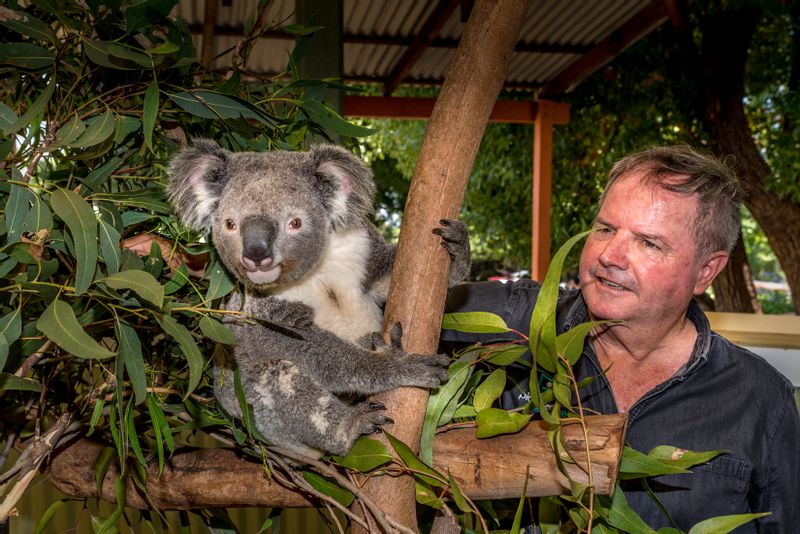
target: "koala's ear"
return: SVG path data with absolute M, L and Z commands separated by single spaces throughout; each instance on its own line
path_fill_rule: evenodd
M 169 165 L 169 183 L 167 188 L 168 196 L 182 222 L 188 227 L 197 230 L 210 229 L 221 193 L 228 180 L 228 176 L 226 170 L 229 154 L 213 141 L 204 139 L 194 139 L 192 147 L 181 151 L 174 156 Z
M 358 225 L 373 213 L 375 186 L 372 171 L 366 164 L 353 154 L 343 148 L 333 145 L 320 145 L 312 148 L 310 153 L 315 170 L 316 180 L 314 185 L 327 210 L 329 211 L 334 229 Z

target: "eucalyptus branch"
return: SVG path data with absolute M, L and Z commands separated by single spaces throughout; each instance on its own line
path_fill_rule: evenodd
M 48 339 L 48 340 L 44 342 L 38 350 L 27 357 L 20 367 L 14 374 L 16 377 L 22 377 L 35 365 L 43 358 L 53 345 L 52 341 Z
M 252 43 L 263 33 L 265 25 L 266 14 L 270 6 L 270 2 L 265 1 L 260 3 L 253 26 L 246 36 L 239 42 L 233 55 L 232 62 L 232 66 L 233 70 L 241 70 L 246 63 L 252 47 Z

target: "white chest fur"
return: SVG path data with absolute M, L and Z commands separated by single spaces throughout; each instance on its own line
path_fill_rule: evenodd
M 344 339 L 354 342 L 364 335 L 379 330 L 382 322 L 382 310 L 369 295 L 364 293 L 363 284 L 365 278 L 366 262 L 370 252 L 370 238 L 365 229 L 355 229 L 332 234 L 326 253 L 316 270 L 298 284 L 280 289 L 273 294 L 277 297 L 300 302 L 311 307 L 315 313 L 314 321 L 317 325 L 334 333 Z

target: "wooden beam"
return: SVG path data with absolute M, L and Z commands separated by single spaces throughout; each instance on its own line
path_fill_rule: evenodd
M 128 476 L 125 505 L 138 509 L 150 509 L 150 502 L 161 510 L 183 510 L 197 508 L 223 508 L 248 506 L 297 508 L 320 506 L 312 497 L 281 485 L 265 475 L 262 462 L 241 456 L 235 449 L 206 448 L 179 450 L 166 462 L 163 473 L 159 473 L 157 461 L 150 464 L 146 483 L 147 497 Z M 519 433 L 486 439 L 474 438 L 474 429 L 452 430 L 439 434 L 434 441 L 433 465 L 444 473 L 451 472 L 466 495 L 473 499 L 498 498 L 519 498 L 525 480 L 526 466 L 530 466 L 526 495 L 530 497 L 571 493 L 569 482 L 560 472 L 548 439 L 547 428 L 539 421 L 534 421 Z M 587 416 L 588 442 L 579 424 L 564 425 L 565 447 L 579 464 L 565 464 L 572 478 L 586 484 L 586 446 L 591 454 L 594 487 L 598 494 L 610 495 L 613 491 L 622 450 L 625 440 L 626 414 Z M 97 460 L 104 447 L 101 443 L 83 437 L 54 453 L 47 474 L 50 481 L 60 491 L 77 498 L 94 498 L 98 496 L 95 475 Z M 120 471 L 116 459 L 109 467 L 103 478 L 100 497 L 109 502 L 116 502 L 115 483 Z
M 544 280 L 550 261 L 550 245 L 552 189 L 552 156 L 553 134 L 553 102 L 545 100 L 539 100 L 539 109 L 534 126 L 532 206 L 532 235 L 531 278 L 540 281 Z
M 655 0 L 635 15 L 607 38 L 596 45 L 593 49 L 570 65 L 544 86 L 539 94 L 540 98 L 548 98 L 568 92 L 594 72 L 610 61 L 635 42 L 649 33 L 667 19 L 667 13 L 662 0 Z
M 791 348 L 796 349 L 800 348 L 800 316 L 792 315 L 771 315 L 721 312 L 706 312 L 713 330 L 733 342 L 742 345 L 754 347 L 762 347 Z
M 428 120 L 434 107 L 436 99 L 432 98 L 398 97 L 375 97 L 355 95 L 346 95 L 344 101 L 344 115 L 352 117 L 385 118 L 419 120 Z M 537 102 L 521 100 L 497 100 L 488 121 L 499 123 L 535 124 L 539 107 Z M 569 123 L 569 104 L 550 102 L 549 107 L 552 123 L 560 125 Z
M 386 96 L 390 95 L 404 79 L 425 51 L 455 10 L 460 4 L 460 0 L 441 0 L 414 38 L 413 42 L 408 47 L 396 64 L 394 68 L 387 78 L 383 88 Z

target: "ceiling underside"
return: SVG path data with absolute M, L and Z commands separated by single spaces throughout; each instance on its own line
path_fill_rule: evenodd
M 531 90 L 539 96 L 553 97 L 568 91 L 631 44 L 664 22 L 674 10 L 674 0 L 531 0 L 506 80 L 506 87 Z M 345 81 L 379 83 L 387 94 L 403 84 L 441 85 L 469 15 L 471 2 L 467 0 L 420 1 L 416 0 L 343 0 L 343 76 Z M 231 51 L 241 40 L 246 19 L 255 12 L 259 0 L 180 0 L 173 13 L 189 23 L 198 50 L 202 50 L 203 40 L 208 39 L 211 67 L 225 69 L 231 64 Z M 246 66 L 249 72 L 260 75 L 274 75 L 285 71 L 288 56 L 295 46 L 294 37 L 278 29 L 294 22 L 295 0 L 277 0 L 269 4 L 265 19 L 269 28 L 257 42 Z

